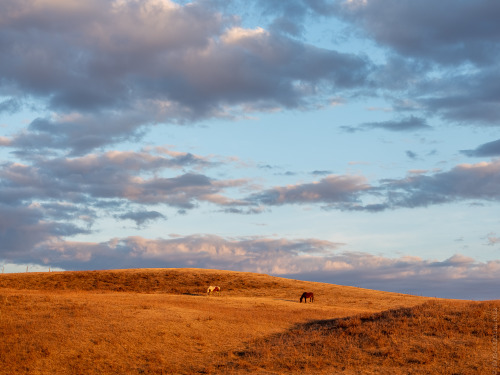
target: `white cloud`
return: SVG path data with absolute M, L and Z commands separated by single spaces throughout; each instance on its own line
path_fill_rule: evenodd
M 221 35 L 221 39 L 224 43 L 229 44 L 238 44 L 244 41 L 250 39 L 257 39 L 265 37 L 269 37 L 269 32 L 258 26 L 256 29 L 246 29 L 239 27 L 234 27 L 229 29 L 225 33 Z

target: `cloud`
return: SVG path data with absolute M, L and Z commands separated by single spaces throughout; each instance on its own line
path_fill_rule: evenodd
M 471 200 L 482 201 L 500 201 L 500 159 L 490 162 L 483 162 L 475 164 L 461 164 L 448 171 L 429 174 L 425 171 L 411 171 L 406 178 L 398 179 L 385 179 L 371 185 L 363 176 L 335 175 L 330 175 L 316 182 L 274 187 L 253 194 L 245 198 L 247 202 L 264 207 L 294 204 L 319 204 L 325 209 L 334 209 L 358 211 L 377 212 L 390 209 L 424 207 L 439 204 Z M 406 153 L 411 158 L 418 157 L 411 150 Z
M 98 216 L 95 209 L 79 204 L 75 204 L 68 202 L 45 202 L 41 203 L 33 203 L 29 206 L 41 208 L 45 220 L 51 219 L 50 220 L 70 222 L 78 221 L 84 223 L 89 230 Z
M 410 109 L 422 111 L 428 116 L 440 116 L 447 121 L 456 122 L 466 125 L 472 124 L 498 126 L 499 111 L 497 104 L 499 99 L 498 82 L 498 68 L 500 28 L 496 20 L 500 12 L 500 6 L 495 2 L 483 0 L 473 2 L 448 0 L 437 3 L 429 0 L 415 2 L 410 0 L 397 1 L 369 0 L 371 1 L 342 1 L 334 4 L 336 16 L 348 23 L 356 36 L 361 31 L 366 37 L 375 41 L 376 45 L 386 49 L 386 61 L 378 66 L 372 77 L 378 88 L 385 88 L 385 95 L 389 98 L 393 97 L 393 108 L 398 111 L 406 112 Z M 406 96 L 408 100 L 402 100 L 402 96 Z M 412 107 L 406 106 L 411 101 Z M 400 103 L 406 103 L 403 107 Z
M 271 31 L 291 35 L 295 37 L 302 37 L 306 30 L 305 25 L 306 21 L 317 20 L 318 18 L 331 15 L 334 9 L 332 5 L 329 1 L 321 0 L 290 0 L 285 2 L 277 0 L 257 0 L 252 2 L 242 1 L 238 1 L 224 2 L 224 6 L 227 7 L 227 11 L 241 11 L 241 9 L 250 10 L 251 14 L 256 14 L 261 23 L 266 23 Z
M 309 173 L 313 175 L 315 176 L 330 175 L 333 173 L 331 171 L 327 170 L 315 170 Z
M 0 102 L 0 113 L 5 112 L 12 114 L 13 113 L 17 112 L 21 109 L 21 105 L 20 101 L 14 98 L 10 98 Z
M 59 149 L 78 155 L 118 142 L 140 139 L 147 127 L 159 123 L 185 123 L 213 117 L 229 118 L 240 117 L 245 110 L 257 111 L 272 108 L 309 108 L 319 98 L 345 91 L 357 90 L 366 83 L 372 66 L 366 58 L 317 47 L 262 28 L 243 28 L 235 17 L 224 15 L 208 2 L 194 2 L 184 6 L 168 0 L 159 2 L 154 0 L 105 2 L 68 0 L 64 6 L 47 0 L 22 2 L 8 0 L 0 7 L 2 35 L 0 73 L 5 86 L 2 92 L 12 98 L 0 103 L 0 110 L 17 110 L 21 91 L 25 101 L 36 101 L 38 107 L 56 115 L 40 117 L 31 123 L 27 131 L 12 135 L 9 146 L 29 150 Z
M 125 112 L 121 114 L 111 113 L 104 113 L 83 115 L 78 113 L 73 113 L 68 115 L 51 118 L 38 118 L 32 121 L 27 129 L 11 136 L 8 146 L 19 149 L 26 154 L 35 151 L 43 151 L 54 149 L 68 151 L 73 155 L 82 155 L 96 148 L 125 141 L 138 141 L 144 134 L 143 124 L 147 119 L 143 115 L 136 113 L 129 113 Z
M 176 209 L 183 214 L 203 203 L 213 204 L 219 212 L 230 214 L 259 214 L 275 206 L 294 205 L 318 205 L 324 209 L 375 212 L 391 209 L 423 207 L 459 201 L 500 201 L 500 160 L 475 164 L 462 164 L 448 171 L 429 174 L 423 170 L 401 179 L 382 180 L 377 184 L 370 184 L 363 176 L 329 175 L 317 181 L 263 189 L 245 197 L 231 196 L 226 191 L 235 190 L 241 192 L 250 187 L 251 181 L 243 179 L 219 180 L 200 173 L 182 172 L 169 178 L 161 174 L 182 167 L 210 164 L 211 160 L 195 155 L 158 148 L 138 152 L 114 151 L 72 158 L 33 158 L 32 164 L 6 163 L 0 168 L 1 185 L 0 200 L 5 208 L 18 212 L 23 218 L 28 216 L 24 210 L 34 210 L 34 227 L 43 229 L 44 236 L 70 237 L 76 234 L 89 233 L 98 217 L 106 214 L 121 220 L 134 220 L 139 227 L 152 220 L 165 219 L 164 215 L 157 210 L 146 210 L 144 206 L 162 205 Z M 130 209 L 131 205 L 139 208 Z
M 35 159 L 35 165 L 54 171 L 62 178 L 63 176 L 77 174 L 87 176 L 86 180 L 103 180 L 110 177 L 105 174 L 117 174 L 131 172 L 151 172 L 156 173 L 166 169 L 201 168 L 207 168 L 212 167 L 218 164 L 205 157 L 189 153 L 177 152 L 161 147 L 157 147 L 152 149 L 145 149 L 139 152 L 131 151 L 109 151 L 101 153 L 88 154 L 80 157 L 65 157 L 46 159 Z
M 1 19 L 5 36 L 1 55 L 9 56 L 0 63 L 1 74 L 20 88 L 32 94 L 50 98 L 50 107 L 55 108 L 68 108 L 81 111 L 121 105 L 130 99 L 130 86 L 127 81 L 133 79 L 132 74 L 147 71 L 160 62 L 165 53 L 181 49 L 185 46 L 202 48 L 208 43 L 208 39 L 219 31 L 222 25 L 220 18 L 196 5 L 182 7 L 170 1 L 129 1 L 109 2 L 89 1 L 83 4 L 73 0 L 67 1 L 64 6 L 49 0 L 20 2 L 9 0 L 3 3 Z
M 299 239 L 295 240 L 264 238 L 260 237 L 231 239 L 212 235 L 190 235 L 192 236 L 152 240 L 139 237 L 129 237 L 118 239 L 114 239 L 101 243 L 89 243 L 64 241 L 45 243 L 41 243 L 31 255 L 43 264 L 57 265 L 64 268 L 83 269 L 146 267 L 155 267 L 163 265 L 167 267 L 190 267 L 213 268 L 280 274 L 286 271 L 298 271 L 301 261 L 315 254 L 326 254 L 339 248 L 342 244 L 314 239 Z
M 74 224 L 55 221 L 50 222 L 44 219 L 45 212 L 43 208 L 37 205 L 22 206 L 8 205 L 0 202 L 0 242 L 2 245 L 0 248 L 0 258 L 24 259 L 27 260 L 33 255 L 32 252 L 36 245 L 41 243 L 54 241 L 65 237 L 88 233 L 88 231 Z
M 236 200 L 225 196 L 225 190 L 244 188 L 248 184 L 248 180 L 219 180 L 191 170 L 200 168 L 206 171 L 210 167 L 221 164 L 209 158 L 159 147 L 137 151 L 112 151 L 76 157 L 29 156 L 26 163 L 16 162 L 5 162 L 0 165 L 0 209 L 3 219 L 0 225 L 0 238 L 3 244 L 2 253 L 29 252 L 40 243 L 53 241 L 63 238 L 67 239 L 80 234 L 89 234 L 95 231 L 94 223 L 106 216 L 122 220 L 133 220 L 139 228 L 154 220 L 166 219 L 165 215 L 156 210 L 146 210 L 143 205 L 150 206 L 155 205 L 175 208 L 184 213 L 203 202 L 212 204 L 221 209 L 229 207 L 248 207 L 248 202 Z M 259 208 L 250 207 L 247 213 L 259 213 Z
M 183 5 L 167 0 L 121 1 L 109 2 L 68 0 L 63 7 L 47 0 L 22 2 L 7 0 L 1 6 L 0 24 L 2 29 L 0 75 L 4 83 L 0 111 L 14 112 L 34 101 L 42 114 L 25 130 L 1 139 L 0 145 L 17 149 L 18 154 L 54 150 L 80 155 L 124 141 L 139 141 L 152 124 L 189 123 L 209 118 L 241 118 L 248 111 L 264 111 L 272 109 L 309 109 L 324 106 L 334 97 L 355 98 L 379 97 L 381 93 L 394 102 L 394 111 L 408 112 L 408 106 L 402 106 L 401 94 L 413 99 L 413 110 L 425 111 L 427 115 L 465 123 L 480 123 L 496 126 L 499 115 L 496 64 L 498 54 L 496 16 L 499 7 L 488 1 L 466 4 L 404 1 L 383 7 L 379 0 L 366 2 L 286 1 L 257 1 L 251 10 L 270 20 L 269 29 L 244 27 L 241 20 L 230 12 L 246 4 L 197 1 Z M 390 50 L 385 61 L 377 66 L 366 56 L 317 47 L 290 36 L 300 36 L 305 21 L 319 17 L 340 18 Z M 366 123 L 356 127 L 344 127 L 348 131 L 382 129 L 393 131 L 411 131 L 431 128 L 420 114 L 391 121 Z M 474 64 L 483 69 L 455 69 L 457 63 Z M 453 6 L 453 12 L 441 12 L 449 6 Z
M 470 124 L 488 126 L 498 126 L 498 118 L 500 110 L 496 104 L 500 98 L 496 76 L 499 65 L 493 64 L 480 70 L 451 70 L 437 78 L 424 79 L 420 85 L 416 85 L 408 94 L 414 97 L 420 108 L 424 109 L 428 115 L 440 115 L 443 119 L 465 125 Z
M 160 173 L 166 170 L 186 168 L 205 168 L 219 164 L 199 156 L 187 153 L 173 152 L 163 148 L 156 148 L 150 152 L 114 151 L 71 158 L 63 157 L 48 158 L 33 157 L 29 164 L 15 163 L 11 162 L 3 164 L 0 169 L 2 191 L 0 201 L 7 202 L 20 202 L 33 200 L 56 199 L 61 201 L 95 203 L 100 200 L 116 199 L 145 204 L 165 204 L 185 208 L 193 208 L 195 200 L 211 201 L 211 195 L 221 193 L 224 189 L 244 185 L 245 180 L 215 180 L 199 173 L 185 172 L 173 177 L 162 177 Z
M 298 204 L 317 203 L 340 207 L 358 202 L 358 198 L 362 193 L 370 188 L 366 180 L 360 176 L 353 176 L 331 175 L 316 182 L 285 186 L 283 187 L 276 187 L 254 194 L 247 198 L 249 202 L 272 206 L 290 204 Z
M 195 207 L 195 201 L 214 201 L 214 195 L 220 192 L 226 188 L 237 187 L 245 184 L 245 180 L 216 181 L 204 175 L 198 174 L 188 173 L 172 178 L 154 178 L 142 181 L 132 181 L 130 185 L 118 192 L 120 196 L 136 203 L 149 204 L 155 204 L 162 203 L 179 208 L 187 209 Z M 228 199 L 225 204 L 231 204 L 232 200 Z
M 393 101 L 393 110 L 404 112 L 411 110 L 422 111 L 427 116 L 441 116 L 444 120 L 466 124 L 484 124 L 490 126 L 498 126 L 499 110 L 497 105 L 499 98 L 497 81 L 500 28 L 497 21 L 500 10 L 500 6 L 492 1 L 484 0 L 473 2 L 447 0 L 437 3 L 431 0 L 417 1 L 348 0 L 333 2 L 296 0 L 283 3 L 278 1 L 261 1 L 256 8 L 261 11 L 262 17 L 273 19 L 272 29 L 299 36 L 303 33 L 305 21 L 320 17 L 341 19 L 347 27 L 334 35 L 337 39 L 341 36 L 354 42 L 353 36 L 363 36 L 375 42 L 376 52 L 385 59 L 372 69 L 368 81 L 372 90 L 362 92 L 368 97 L 377 97 L 382 92 L 388 99 Z M 345 127 L 349 131 L 366 130 L 373 127 L 396 131 L 407 129 L 398 122 L 373 123 L 366 127 Z
M 475 157 L 487 157 L 500 156 L 500 139 L 498 140 L 486 143 L 477 147 L 476 149 L 472 150 L 462 150 L 461 152 L 466 155 L 468 156 Z
M 343 18 L 364 30 L 367 36 L 381 44 L 389 47 L 402 56 L 427 60 L 441 64 L 451 66 L 462 63 L 472 63 L 478 65 L 489 65 L 496 60 L 500 52 L 498 41 L 500 34 L 500 27 L 496 19 L 500 13 L 500 7 L 498 3 L 486 0 L 481 0 L 472 2 L 448 0 L 437 2 L 427 0 L 415 2 L 410 0 L 393 0 L 389 1 L 381 0 L 371 0 L 369 1 L 344 1 L 336 4 L 338 14 Z
M 351 132 L 376 129 L 380 129 L 397 132 L 427 130 L 432 129 L 427 123 L 425 119 L 413 116 L 410 117 L 395 121 L 374 122 L 370 123 L 366 123 L 356 126 L 343 126 L 341 127 L 344 131 Z
M 493 299 L 498 299 L 498 272 L 500 268 L 500 261 L 496 260 L 484 262 L 479 262 L 471 258 L 458 254 L 442 261 L 436 260 L 427 260 L 416 257 L 405 256 L 398 258 L 388 258 L 362 253 L 342 253 L 325 262 L 325 267 L 312 272 L 305 272 L 301 274 L 290 274 L 285 276 L 307 280 L 318 281 L 344 285 L 349 285 L 363 288 L 434 297 L 480 300 Z
M 228 213 L 231 214 L 240 214 L 244 215 L 259 214 L 267 210 L 263 207 L 257 207 L 243 208 L 245 209 L 233 207 L 229 207 L 222 210 L 222 212 Z
M 127 219 L 132 220 L 136 223 L 137 227 L 142 227 L 150 222 L 162 219 L 166 221 L 166 216 L 156 211 L 131 211 L 124 214 L 119 215 L 115 215 L 116 218 L 123 220 Z
M 433 175 L 413 174 L 404 179 L 398 180 L 387 180 L 383 186 L 387 192 L 387 205 L 392 208 L 403 207 L 418 207 L 457 201 L 475 200 L 494 201 L 500 201 L 500 160 L 489 162 L 483 162 L 475 164 L 461 164 L 446 172 L 440 172 Z
M 407 149 L 406 154 L 410 159 L 415 160 L 418 158 L 418 155 L 414 152 L 410 150 L 408 150 Z

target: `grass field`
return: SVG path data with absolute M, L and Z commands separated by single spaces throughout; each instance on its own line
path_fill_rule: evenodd
M 258 374 L 306 373 L 315 374 L 499 374 L 498 355 L 498 313 L 500 301 L 476 302 L 428 298 L 335 285 L 279 278 L 261 274 L 199 269 L 141 269 L 137 270 L 0 274 L 0 374 Z M 312 291 L 315 295 L 314 303 L 298 303 L 303 291 Z M 208 285 L 221 285 L 221 296 L 207 296 L 205 292 Z

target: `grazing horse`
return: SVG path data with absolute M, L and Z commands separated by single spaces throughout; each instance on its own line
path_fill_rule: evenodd
M 209 286 L 207 290 L 207 295 L 209 295 L 215 293 L 218 295 L 220 295 L 221 289 L 219 286 Z
M 314 301 L 314 294 L 311 292 L 304 292 L 300 298 L 300 304 L 302 301 L 302 299 L 304 299 L 304 303 L 308 303 L 307 302 L 308 297 L 311 303 L 312 302 Z

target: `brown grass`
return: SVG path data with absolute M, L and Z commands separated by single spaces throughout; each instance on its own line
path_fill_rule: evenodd
M 244 351 L 234 351 L 228 355 L 226 360 L 215 367 L 219 371 L 227 373 L 258 373 L 262 372 L 273 373 L 295 372 L 328 374 L 336 373 L 385 374 L 482 374 L 494 373 L 493 345 L 492 341 L 494 325 L 492 310 L 499 307 L 499 303 L 474 303 L 468 304 L 438 301 L 431 301 L 415 307 L 397 309 L 369 315 L 365 314 L 357 316 L 300 324 L 288 331 L 257 340 L 249 344 Z
M 395 374 L 494 374 L 498 369 L 494 364 L 495 314 L 500 306 L 499 302 L 475 302 L 442 300 L 319 283 L 292 280 L 251 273 L 193 269 L 144 269 L 134 270 L 6 274 L 0 274 L 0 374 L 129 374 L 257 373 L 270 374 L 292 373 Z M 213 284 L 222 286 L 222 297 L 206 297 L 206 287 Z M 315 292 L 315 303 L 299 304 L 299 296 L 306 290 Z

